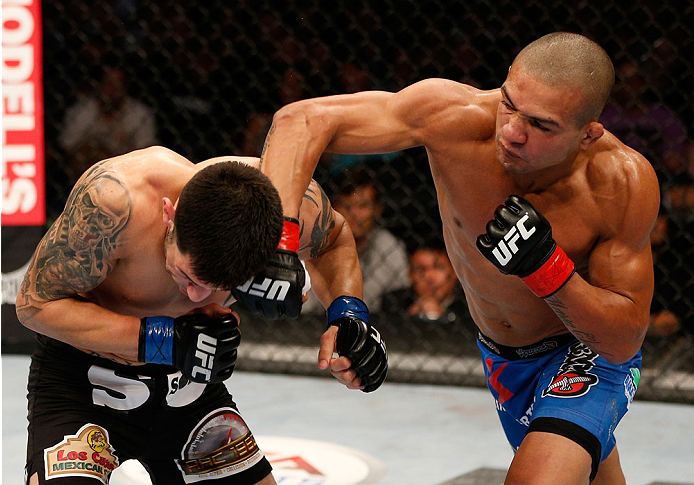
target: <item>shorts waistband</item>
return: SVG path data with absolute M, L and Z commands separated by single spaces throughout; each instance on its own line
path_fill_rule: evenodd
M 546 338 L 538 342 L 529 345 L 518 347 L 514 347 L 502 345 L 495 342 L 478 331 L 478 338 L 479 342 L 492 352 L 508 360 L 515 360 L 535 358 L 548 354 L 569 343 L 576 340 L 576 337 L 569 333 Z

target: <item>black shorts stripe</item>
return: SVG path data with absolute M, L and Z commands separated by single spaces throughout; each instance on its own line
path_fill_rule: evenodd
M 575 442 L 585 449 L 591 457 L 592 463 L 590 481 L 594 479 L 597 473 L 602 451 L 600 442 L 597 437 L 580 426 L 562 419 L 549 417 L 539 417 L 531 421 L 527 432 L 537 431 L 555 434 L 565 437 Z

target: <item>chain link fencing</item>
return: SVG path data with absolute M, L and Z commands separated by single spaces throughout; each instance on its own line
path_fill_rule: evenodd
M 426 77 L 444 77 L 487 89 L 499 87 L 514 56 L 527 43 L 555 29 L 580 32 L 600 42 L 614 60 L 618 78 L 606 126 L 645 154 L 656 168 L 661 184 L 663 204 L 654 246 L 656 289 L 653 308 L 654 322 L 644 345 L 644 370 L 637 398 L 694 403 L 694 237 L 694 151 L 691 144 L 694 127 L 694 6 L 687 0 L 625 2 L 555 2 L 495 0 L 382 0 L 363 2 L 303 0 L 270 1 L 266 0 L 211 0 L 204 2 L 116 0 L 55 0 L 43 3 L 47 189 L 49 224 L 60 213 L 74 180 L 93 162 L 151 144 L 162 144 L 195 161 L 226 154 L 258 156 L 274 110 L 287 103 L 304 98 L 372 89 L 397 90 Z M 424 322 L 403 313 L 373 315 L 376 324 L 388 343 L 391 356 L 390 381 L 448 384 L 485 385 L 472 324 L 466 319 L 446 323 Z M 336 191 L 335 178 L 348 166 L 368 166 L 385 189 L 380 224 L 411 248 L 442 232 L 435 192 L 424 149 L 413 149 L 386 156 L 324 157 L 315 175 L 330 196 Z M 245 319 L 239 369 L 316 374 L 317 341 L 326 323 L 320 312 L 295 321 L 268 322 L 253 316 Z M 98 105 L 105 114 L 97 122 L 91 113 Z

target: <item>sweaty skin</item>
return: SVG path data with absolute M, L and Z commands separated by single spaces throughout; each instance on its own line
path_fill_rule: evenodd
M 521 346 L 569 331 L 615 364 L 630 359 L 640 347 L 646 331 L 653 286 L 652 262 L 648 237 L 659 207 L 658 183 L 650 163 L 595 122 L 578 127 L 573 118 L 583 99 L 578 88 L 547 86 L 523 70 L 513 68 L 501 89 L 485 91 L 444 79 L 423 80 L 396 93 L 375 91 L 305 100 L 287 106 L 276 113 L 261 158 L 261 168 L 278 187 L 286 215 L 296 214 L 300 198 L 323 151 L 342 153 L 380 153 L 425 146 L 436 188 L 447 251 L 465 291 L 473 318 L 482 332 L 502 345 Z M 506 196 L 514 193 L 526 198 L 550 221 L 556 241 L 576 264 L 577 272 L 560 291 L 546 301 L 535 296 L 518 277 L 503 275 L 477 251 L 475 241 Z
M 84 174 L 76 184 L 62 213 L 38 245 L 17 298 L 17 311 L 20 321 L 28 328 L 69 344 L 86 352 L 125 364 L 136 365 L 140 322 L 141 317 L 163 315 L 175 317 L 194 311 L 216 314 L 230 312 L 226 307 L 233 301 L 229 292 L 207 287 L 194 276 L 187 261 L 170 240 L 165 246 L 167 230 L 179 193 L 190 178 L 199 170 L 212 163 L 236 160 L 257 167 L 259 159 L 244 157 L 220 157 L 195 164 L 165 147 L 151 147 L 99 162 Z M 328 303 L 335 297 L 345 293 L 361 296 L 361 280 L 355 246 L 351 233 L 342 216 L 333 210 L 322 189 L 313 181 L 304 195 L 300 218 L 302 228 L 299 254 L 306 262 L 312 277 L 323 280 L 321 300 Z M 349 368 L 349 360 L 345 358 L 339 362 Z M 358 381 L 349 385 L 358 388 Z

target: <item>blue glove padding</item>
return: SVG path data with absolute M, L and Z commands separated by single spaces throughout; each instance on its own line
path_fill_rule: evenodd
M 361 379 L 361 384 L 365 386 L 362 391 L 368 393 L 376 390 L 386 379 L 388 367 L 388 359 L 386 345 L 377 330 L 369 324 L 369 313 L 365 303 L 356 297 L 342 296 L 334 300 L 327 311 L 328 321 L 328 326 L 334 325 L 338 327 L 336 349 L 339 355 L 348 357 L 352 362 L 352 368 Z
M 170 365 L 174 366 L 193 382 L 209 383 L 222 382 L 232 374 L 237 358 L 237 349 L 240 343 L 240 332 L 237 318 L 232 313 L 219 316 L 213 316 L 197 313 L 185 315 L 175 318 L 163 316 L 157 317 L 144 317 L 141 321 L 138 349 L 138 358 L 140 362 Z

